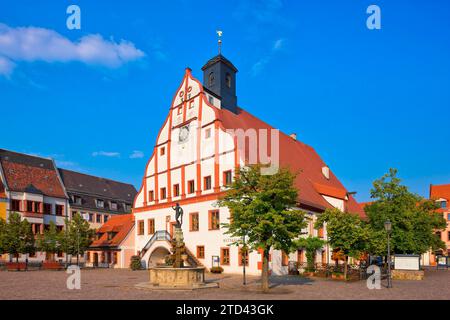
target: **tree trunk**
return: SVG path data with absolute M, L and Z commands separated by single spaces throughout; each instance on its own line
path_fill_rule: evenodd
M 348 262 L 348 257 L 349 256 L 345 255 L 344 268 L 344 280 L 347 280 L 347 276 Z
M 77 266 L 79 266 L 79 253 L 77 253 Z
M 19 262 L 19 253 L 18 255 L 17 253 L 16 258 L 17 271 L 20 271 Z
M 262 284 L 262 291 L 264 292 L 268 292 L 269 290 L 269 251 L 268 249 L 264 249 L 263 255 L 262 272 L 262 280 L 261 278 Z

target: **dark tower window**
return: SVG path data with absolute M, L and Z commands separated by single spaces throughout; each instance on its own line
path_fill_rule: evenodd
M 226 86 L 229 88 L 231 88 L 231 75 L 228 73 L 227 72 L 225 79 Z
M 212 71 L 209 75 L 208 83 L 209 87 L 213 86 L 215 81 L 214 73 Z

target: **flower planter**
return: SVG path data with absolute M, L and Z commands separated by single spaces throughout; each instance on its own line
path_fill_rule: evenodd
M 26 269 L 26 264 L 23 262 L 16 263 L 14 262 L 9 262 L 5 264 L 7 265 L 6 266 L 8 271 L 22 271 Z
M 51 261 L 44 261 L 42 265 L 42 268 L 45 270 L 62 270 L 63 268 L 59 262 Z
M 333 273 L 331 277 L 332 279 L 339 280 L 345 280 L 344 274 L 339 274 Z
M 302 273 L 303 276 L 308 277 L 313 277 L 315 276 L 315 272 L 306 272 L 306 271 Z
M 210 272 L 213 273 L 219 274 L 223 272 L 225 270 L 221 267 L 212 267 L 211 269 L 210 267 Z

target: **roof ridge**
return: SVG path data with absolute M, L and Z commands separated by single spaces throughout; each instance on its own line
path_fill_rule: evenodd
M 71 172 L 77 174 L 86 176 L 98 179 L 109 181 L 120 184 L 132 186 L 134 187 L 135 186 L 131 183 L 120 182 L 120 181 L 102 177 L 89 174 L 83 173 L 76 171 L 60 168 L 56 168 L 59 170 L 61 170 Z M 68 189 L 73 190 L 73 189 L 68 188 Z
M 3 151 L 11 153 L 15 153 L 16 154 L 31 157 L 51 161 L 54 159 L 50 157 L 41 156 L 33 154 L 26 153 L 22 152 L 13 151 L 5 149 L 0 149 L 0 152 Z

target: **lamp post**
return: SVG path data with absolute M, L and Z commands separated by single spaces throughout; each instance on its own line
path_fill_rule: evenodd
M 392 224 L 389 219 L 384 223 L 384 227 L 386 231 L 387 235 L 387 245 L 388 265 L 388 283 L 387 287 L 390 288 L 392 288 L 391 269 L 391 262 L 390 243 L 390 236 L 392 229 Z

